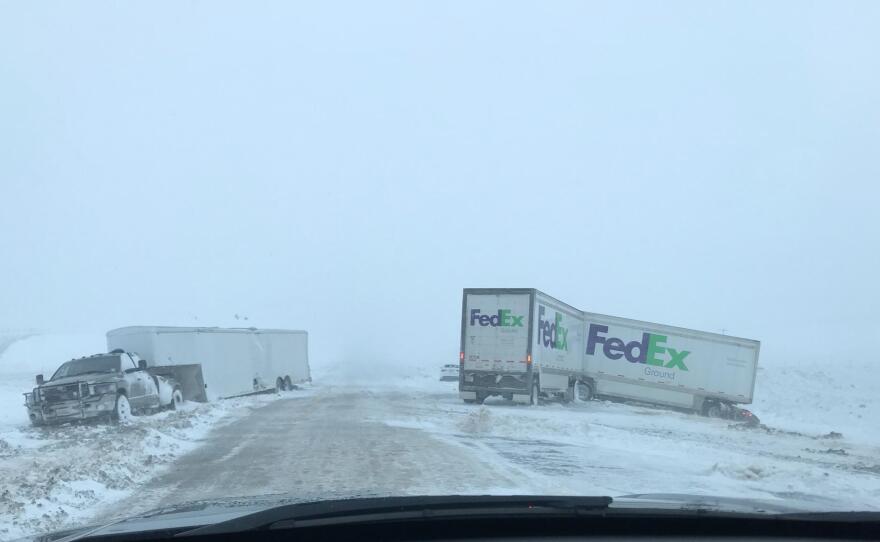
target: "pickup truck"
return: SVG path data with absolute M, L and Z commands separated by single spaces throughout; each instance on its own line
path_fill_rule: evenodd
M 135 415 L 165 408 L 177 408 L 184 399 L 179 385 L 174 379 L 153 374 L 148 371 L 146 361 L 136 354 L 118 350 L 107 353 L 98 354 L 71 360 L 61 365 L 47 382 L 41 374 L 36 376 L 37 387 L 30 393 L 25 393 L 25 404 L 32 424 L 38 426 L 88 420 L 101 420 L 124 421 Z

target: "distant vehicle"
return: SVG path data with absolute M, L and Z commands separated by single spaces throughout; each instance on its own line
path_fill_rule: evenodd
M 760 342 L 752 340 L 584 312 L 534 289 L 464 289 L 462 310 L 460 363 L 463 375 L 460 386 L 460 397 L 466 402 L 480 403 L 488 397 L 498 395 L 519 402 L 536 404 L 540 398 L 570 401 L 576 397 L 587 401 L 595 396 L 667 406 L 701 413 L 711 417 L 721 417 L 757 422 L 753 414 L 734 405 L 752 403 Z
M 176 408 L 183 402 L 183 395 L 177 382 L 172 379 L 148 373 L 146 361 L 135 355 L 120 350 L 71 360 L 61 365 L 47 382 L 42 374 L 36 376 L 37 387 L 30 393 L 25 393 L 25 401 L 31 423 L 39 426 L 77 421 L 101 419 L 124 420 L 135 414 L 145 413 L 163 408 Z
M 456 364 L 445 364 L 441 369 L 440 381 L 459 381 L 459 366 Z
M 133 326 L 114 329 L 107 333 L 108 349 L 118 348 L 137 353 L 148 361 L 149 366 L 170 366 L 200 364 L 208 399 L 215 399 L 255 393 L 290 390 L 295 388 L 297 383 L 311 381 L 308 357 L 308 334 L 304 331 L 273 329 L 244 328 Z

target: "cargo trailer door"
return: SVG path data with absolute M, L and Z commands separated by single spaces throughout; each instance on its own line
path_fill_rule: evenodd
M 475 293 L 465 292 L 462 319 L 462 335 L 461 354 L 463 370 L 497 373 L 524 373 L 528 371 L 529 341 L 529 321 L 531 293 Z

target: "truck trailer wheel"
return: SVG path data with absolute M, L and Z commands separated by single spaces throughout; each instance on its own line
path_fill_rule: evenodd
M 723 414 L 723 410 L 721 405 L 716 402 L 712 402 L 706 407 L 705 411 L 705 415 L 710 418 L 722 418 Z
M 289 375 L 285 375 L 284 379 L 285 390 L 290 391 L 294 389 L 294 387 L 292 381 L 292 380 Z
M 275 386 L 277 391 L 286 391 L 286 387 L 283 378 L 279 376 L 276 380 L 276 382 Z
M 588 384 L 583 382 L 576 382 L 576 395 L 577 399 L 581 402 L 588 402 L 592 400 L 593 396 L 593 391 L 592 387 Z
M 119 393 L 116 399 L 115 407 L 112 413 L 111 417 L 114 422 L 121 423 L 125 423 L 131 421 L 132 413 L 130 404 L 125 394 Z

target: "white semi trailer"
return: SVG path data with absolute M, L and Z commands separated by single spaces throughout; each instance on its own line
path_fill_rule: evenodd
M 122 349 L 128 352 L 134 352 L 147 361 L 149 366 L 160 366 L 200 364 L 209 400 L 273 388 L 289 389 L 295 384 L 310 380 L 308 356 L 308 334 L 304 331 L 245 328 L 139 326 L 117 328 L 107 333 L 108 350 Z
M 749 339 L 591 313 L 584 313 L 586 344 L 584 352 L 584 378 L 590 387 L 589 391 L 597 395 L 663 405 L 699 412 L 714 417 L 726 415 L 734 404 L 750 404 L 753 399 L 760 343 Z
M 536 404 L 539 396 L 570 394 L 574 382 L 583 377 L 583 321 L 580 311 L 539 291 L 532 289 L 465 289 L 463 298 L 459 382 L 461 398 L 468 402 L 480 403 L 489 396 L 498 395 L 517 402 Z
M 557 398 L 568 402 L 577 394 L 582 400 L 597 396 L 662 405 L 699 412 L 714 417 L 729 415 L 737 404 L 748 404 L 752 402 L 760 343 L 753 340 L 580 311 L 535 289 L 465 289 L 463 294 L 459 385 L 461 398 L 467 402 L 481 402 L 488 397 L 498 395 L 520 402 L 535 404 L 539 398 Z

